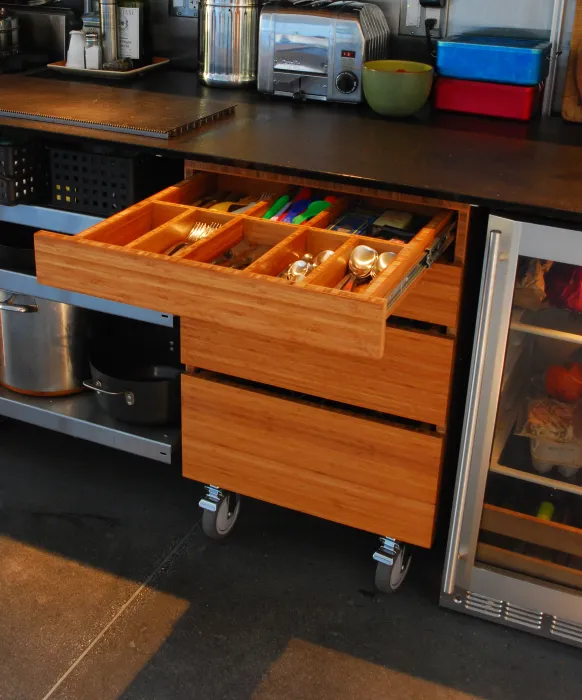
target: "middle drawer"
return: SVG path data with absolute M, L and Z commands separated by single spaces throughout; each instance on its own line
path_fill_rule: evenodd
M 208 323 L 181 318 L 181 359 L 185 364 L 253 381 L 332 400 L 439 426 L 445 426 L 454 341 L 448 337 L 390 327 L 386 327 L 385 354 L 380 360 L 374 360 L 318 350 L 288 342 L 274 341 L 259 335 L 238 332 Z

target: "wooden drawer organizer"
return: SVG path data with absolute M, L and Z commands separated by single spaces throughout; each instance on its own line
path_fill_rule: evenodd
M 190 319 L 301 346 L 365 358 L 378 359 L 384 354 L 386 319 L 406 301 L 409 289 L 390 306 L 387 299 L 396 293 L 420 265 L 427 248 L 439 238 L 451 237 L 456 224 L 456 211 L 421 204 L 372 198 L 369 203 L 427 213 L 433 218 L 407 245 L 325 230 L 347 202 L 346 198 L 301 227 L 258 219 L 270 202 L 261 203 L 241 216 L 188 206 L 203 192 L 231 186 L 226 180 L 215 181 L 216 176 L 203 173 L 117 214 L 73 238 L 41 230 L 35 237 L 37 276 L 41 283 L 186 317 Z M 398 255 L 392 265 L 367 286 L 358 287 L 357 293 L 334 289 L 346 272 L 350 252 L 360 243 L 372 244 L 379 252 L 392 251 Z M 269 251 L 242 271 L 212 264 L 213 260 L 243 239 L 269 247 Z M 315 253 L 330 248 L 335 254 L 302 282 L 294 283 L 277 276 L 289 263 L 308 252 Z M 217 223 L 221 227 L 203 240 L 187 246 L 171 257 L 163 253 L 174 243 L 184 241 L 195 222 Z M 278 195 L 283 189 L 280 184 L 249 180 L 244 187 Z M 410 286 L 410 290 L 424 277 L 424 270 Z

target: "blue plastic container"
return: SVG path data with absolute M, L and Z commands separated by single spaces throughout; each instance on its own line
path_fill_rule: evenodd
M 547 40 L 507 38 L 490 36 L 460 35 L 438 40 L 437 63 L 437 71 L 441 76 L 462 79 L 530 86 L 540 84 L 548 75 L 551 43 Z

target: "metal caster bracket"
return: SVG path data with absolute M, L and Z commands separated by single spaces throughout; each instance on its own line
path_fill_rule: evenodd
M 373 555 L 373 559 L 379 563 L 389 566 L 393 565 L 395 560 L 402 549 L 402 545 L 395 539 L 388 537 L 380 537 L 380 547 Z
M 219 487 L 211 485 L 206 485 L 205 488 L 206 492 L 206 496 L 199 501 L 199 506 L 203 509 L 212 512 L 216 512 L 221 501 L 226 497 L 227 493 L 222 491 Z

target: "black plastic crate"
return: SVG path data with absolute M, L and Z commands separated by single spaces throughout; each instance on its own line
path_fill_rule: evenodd
M 0 142 L 0 203 L 11 205 L 34 201 L 40 197 L 45 191 L 47 178 L 46 160 L 45 151 L 39 143 L 35 142 L 12 143 Z
M 111 155 L 105 153 L 83 152 L 66 149 L 49 147 L 50 158 L 51 201 L 54 207 L 103 216 L 108 216 L 122 210 L 159 190 L 181 179 L 182 167 L 181 161 L 172 161 L 147 154 Z

